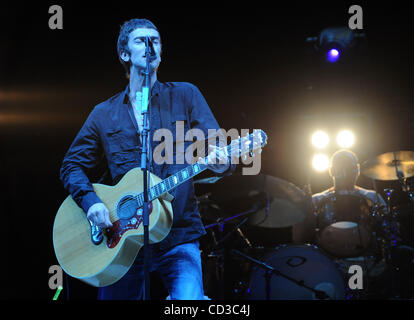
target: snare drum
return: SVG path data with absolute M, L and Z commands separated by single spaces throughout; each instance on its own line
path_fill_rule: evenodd
M 324 254 L 315 246 L 305 245 L 284 245 L 265 255 L 261 260 L 288 277 L 301 281 L 308 287 L 324 292 L 333 300 L 338 300 L 345 299 L 345 283 L 342 275 L 336 264 Z M 272 273 L 267 282 L 266 271 L 263 267 L 255 264 L 252 269 L 247 295 L 248 300 L 265 300 L 269 297 L 270 300 L 317 300 L 315 293 L 311 290 L 281 276 Z
M 342 195 L 334 194 L 324 199 L 323 199 L 318 207 L 317 214 L 317 227 L 316 232 L 318 245 L 329 254 L 338 257 L 354 257 L 363 255 L 370 247 L 373 239 L 373 216 L 372 212 L 373 204 L 371 200 L 357 195 Z

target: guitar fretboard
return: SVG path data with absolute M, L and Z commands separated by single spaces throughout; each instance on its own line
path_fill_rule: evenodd
M 149 201 L 151 201 L 170 191 L 186 181 L 190 180 L 194 177 L 207 169 L 207 165 L 202 163 L 194 163 L 196 164 L 190 165 L 165 179 L 149 189 Z M 230 144 L 225 147 L 227 156 L 228 155 L 239 157 L 242 155 L 247 153 L 252 150 L 252 144 L 251 144 L 254 133 L 245 137 L 233 140 Z M 144 194 L 140 192 L 136 197 L 139 206 L 143 206 L 144 200 Z
M 207 165 L 199 163 L 194 164 L 189 166 L 183 169 L 172 175 L 155 185 L 149 189 L 149 202 L 172 190 L 181 184 L 191 179 L 195 176 L 207 169 Z M 143 206 L 144 200 L 144 193 L 139 193 L 136 198 L 138 202 L 139 206 Z

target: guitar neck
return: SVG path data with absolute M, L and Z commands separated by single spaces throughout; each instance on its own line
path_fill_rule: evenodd
M 194 164 L 189 166 L 179 171 L 158 183 L 150 188 L 148 193 L 149 201 L 153 201 L 165 193 L 170 191 L 199 174 L 207 169 L 207 165 L 199 163 Z M 138 201 L 139 206 L 142 206 L 144 203 L 144 192 L 138 194 L 136 198 Z
M 188 166 L 165 179 L 160 182 L 149 189 L 149 193 L 148 195 L 149 201 L 155 200 L 162 195 L 170 191 L 199 174 L 207 169 L 207 165 L 203 163 L 197 163 Z M 243 145 L 243 143 L 249 140 L 253 136 L 251 135 L 241 138 L 232 141 L 232 143 L 224 147 L 226 150 L 226 154 L 238 157 L 242 154 L 249 152 L 249 144 Z M 136 198 L 140 206 L 142 206 L 144 202 L 144 193 L 139 193 Z
M 200 163 L 195 163 L 195 164 L 188 166 L 165 179 L 154 186 L 150 188 L 149 197 L 150 201 L 154 200 L 163 194 L 170 191 L 199 174 L 207 169 L 207 165 Z

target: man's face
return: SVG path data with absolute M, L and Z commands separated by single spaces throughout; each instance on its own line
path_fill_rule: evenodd
M 153 70 L 157 69 L 161 61 L 161 43 L 159 34 L 157 30 L 146 28 L 139 28 L 132 31 L 129 35 L 128 46 L 130 53 L 129 55 L 123 51 L 121 58 L 125 61 L 130 61 L 133 66 L 139 69 L 144 69 L 146 66 L 146 59 L 145 52 L 146 54 L 145 37 L 147 36 L 151 38 L 153 45 L 154 50 L 156 54 L 156 59 L 153 60 L 150 65 L 151 69 Z
M 360 165 L 358 163 L 357 165 L 357 169 L 355 169 L 354 164 L 346 166 L 346 165 L 339 166 L 333 170 L 334 175 L 333 178 L 335 182 L 336 187 L 340 189 L 345 188 L 343 189 L 348 189 L 354 187 L 356 184 L 357 180 L 359 176 Z

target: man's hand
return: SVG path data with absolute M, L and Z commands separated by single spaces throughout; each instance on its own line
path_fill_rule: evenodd
M 99 227 L 104 228 L 112 227 L 112 223 L 111 223 L 109 215 L 109 211 L 106 206 L 102 203 L 96 203 L 90 207 L 87 213 L 87 218 L 93 223 Z
M 225 148 L 218 148 L 213 145 L 209 145 L 210 149 L 212 150 L 206 159 L 200 158 L 199 157 L 199 162 L 207 164 L 208 169 L 209 169 L 217 173 L 222 173 L 226 171 L 229 167 L 230 165 L 227 153 L 227 149 Z

